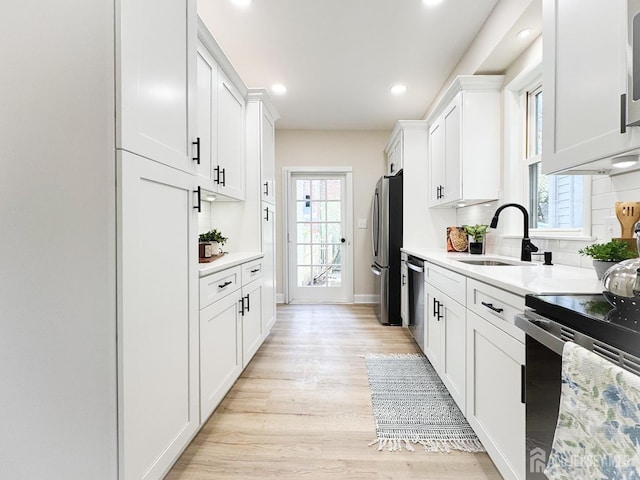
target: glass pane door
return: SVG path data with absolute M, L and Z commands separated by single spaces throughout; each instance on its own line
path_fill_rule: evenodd
M 305 301 L 342 301 L 344 278 L 343 258 L 346 239 L 344 229 L 344 197 L 345 181 L 343 176 L 305 176 L 293 175 L 291 188 L 294 217 L 290 225 L 290 240 L 292 244 L 292 275 L 295 277 L 291 283 L 292 289 L 292 300 Z

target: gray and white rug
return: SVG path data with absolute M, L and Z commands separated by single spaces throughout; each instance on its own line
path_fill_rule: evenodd
M 413 444 L 420 444 L 428 452 L 449 452 L 453 450 L 461 450 L 467 452 L 485 452 L 484 448 L 430 363 L 423 354 L 370 354 L 365 356 L 367 367 L 376 427 L 377 439 L 369 444 L 377 446 L 378 450 L 398 451 L 404 448 L 414 452 Z

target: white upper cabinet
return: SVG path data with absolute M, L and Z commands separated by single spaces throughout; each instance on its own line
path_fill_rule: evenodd
M 116 81 L 117 107 L 117 147 L 182 170 L 190 172 L 194 171 L 192 156 L 195 139 L 195 107 L 194 103 L 197 21 L 195 0 L 161 1 L 143 0 L 121 0 L 118 4 L 116 59 L 117 71 Z
M 503 76 L 458 76 L 427 120 L 429 125 L 429 156 L 430 176 L 429 207 L 455 207 L 458 203 L 473 204 L 497 199 L 500 186 L 501 99 L 500 94 Z
M 385 150 L 387 157 L 387 176 L 396 175 L 399 171 L 403 169 L 404 163 L 403 138 L 403 131 L 399 130 L 395 136 L 392 136 L 392 140 Z
M 195 149 L 194 158 L 199 158 L 197 169 L 201 186 L 206 190 L 218 193 L 232 199 L 245 200 L 245 118 L 247 89 L 202 22 L 198 31 L 199 39 L 197 51 L 197 136 L 199 144 Z
M 275 204 L 275 177 L 276 173 L 275 164 L 275 119 L 263 106 L 261 115 L 262 145 L 261 165 L 262 177 L 262 200 L 270 203 Z
M 261 193 L 261 201 L 276 204 L 275 185 L 275 122 L 279 119 L 279 115 L 265 89 L 250 89 L 247 98 L 247 123 L 246 127 L 247 145 L 247 165 L 258 166 L 260 171 Z
M 591 173 L 610 170 L 610 158 L 637 149 L 640 145 L 640 134 L 637 127 L 624 127 L 630 122 L 626 115 L 626 104 L 622 95 L 627 94 L 627 56 L 632 57 L 632 52 L 627 50 L 627 0 L 583 0 L 579 2 L 569 2 L 558 0 L 543 0 L 543 88 L 544 96 L 542 173 L 553 173 L 566 171 Z

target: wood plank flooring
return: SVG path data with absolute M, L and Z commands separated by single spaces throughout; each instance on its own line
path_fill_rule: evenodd
M 444 453 L 427 453 L 417 448 L 415 452 L 380 452 L 367 444 L 376 438 L 365 361 L 360 356 L 369 353 L 407 353 L 419 350 L 404 328 L 382 326 L 377 322 L 372 305 L 287 305 L 278 307 L 278 320 L 270 335 L 242 375 L 167 476 L 167 480 L 187 480 L 232 479 L 236 480 L 271 479 L 287 480 L 300 479 L 326 480 L 497 479 L 502 478 L 487 455 L 460 452 Z

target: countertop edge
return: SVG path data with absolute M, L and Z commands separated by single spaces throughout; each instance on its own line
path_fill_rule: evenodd
M 600 281 L 596 279 L 595 271 L 589 269 L 564 265 L 559 265 L 546 266 L 541 263 L 534 262 L 530 265 L 521 266 L 491 267 L 464 264 L 456 260 L 464 258 L 481 258 L 481 255 L 473 255 L 466 253 L 445 252 L 441 250 L 422 248 L 403 247 L 401 251 L 468 277 L 520 296 L 528 294 L 578 294 L 601 293 L 603 289 Z M 509 261 L 519 260 L 501 255 L 490 254 L 484 256 Z M 509 277 L 503 274 L 512 273 L 511 278 L 520 281 L 507 281 Z M 563 283 L 563 287 L 558 287 L 558 283 Z
M 265 255 L 260 252 L 238 252 L 234 253 L 227 253 L 222 257 L 209 263 L 199 263 L 199 277 L 204 277 L 220 271 L 229 268 L 261 258 Z

